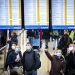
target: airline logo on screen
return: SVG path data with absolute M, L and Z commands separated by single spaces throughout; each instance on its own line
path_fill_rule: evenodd
M 75 29 L 75 0 L 52 0 L 52 25 L 53 29 Z
M 0 29 L 21 29 L 21 0 L 0 0 Z
M 25 17 L 24 15 L 25 19 L 25 28 L 28 29 L 48 29 L 49 25 L 49 0 L 24 0 L 24 7 Z

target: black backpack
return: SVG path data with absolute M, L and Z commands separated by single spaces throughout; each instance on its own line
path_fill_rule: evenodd
M 36 64 L 36 69 L 39 69 L 41 66 L 40 56 L 39 53 L 35 53 L 35 51 L 33 51 L 34 61 L 35 61 L 35 63 L 38 63 Z M 38 61 L 36 62 L 36 58 L 35 57 L 37 55 L 38 58 Z M 35 54 L 37 54 L 35 55 Z

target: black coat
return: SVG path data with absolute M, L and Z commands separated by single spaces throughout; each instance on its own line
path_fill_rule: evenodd
M 8 40 L 7 43 L 12 44 L 13 43 L 18 44 L 18 42 L 17 35 L 13 35 L 15 36 L 11 36 L 11 40 Z
M 71 53 L 67 55 L 66 57 L 67 65 L 66 63 L 67 70 L 75 69 L 75 53 L 69 52 Z
M 4 65 L 5 70 L 7 70 L 8 66 L 8 62 L 6 61 L 8 61 L 8 57 L 11 52 L 13 52 L 12 48 L 11 50 L 8 51 L 5 64 Z
M 68 36 L 67 35 L 65 39 L 63 35 L 58 44 L 58 49 L 64 50 L 65 48 L 65 50 L 70 46 L 68 45 L 72 43 L 72 39 Z
M 29 52 L 27 51 L 24 52 L 22 62 L 23 60 L 23 71 L 28 71 L 37 70 L 37 68 L 40 62 L 40 66 L 41 65 L 39 56 L 38 55 L 35 51 L 34 52 L 33 50 Z
M 6 67 L 6 70 L 9 64 L 10 69 L 11 69 L 16 66 L 21 66 L 22 64 L 21 65 L 22 59 L 22 55 L 20 51 L 18 54 L 14 52 L 16 51 L 13 50 L 12 51 L 8 53 L 6 63 L 5 69 Z M 19 54 L 21 60 L 19 62 L 15 62 L 16 56 Z
M 27 38 L 30 37 L 34 37 L 35 33 L 33 32 L 35 31 L 29 30 L 27 32 Z
M 50 37 L 50 31 L 48 30 L 43 30 L 43 39 L 48 39 L 49 41 Z
M 45 52 L 47 56 L 51 62 L 51 70 L 49 75 L 54 75 L 58 74 L 61 75 L 59 74 L 61 70 L 64 72 L 65 72 L 65 61 L 63 57 L 59 58 L 57 57 L 59 56 L 53 55 L 52 57 L 48 51 L 45 51 Z
M 9 43 L 9 49 L 11 49 L 12 44 L 16 44 L 17 46 L 18 42 L 17 35 L 13 35 L 15 36 L 11 36 L 11 40 L 8 40 L 7 43 Z

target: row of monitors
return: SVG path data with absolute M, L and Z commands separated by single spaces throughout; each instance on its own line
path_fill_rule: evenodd
M 57 29 L 75 29 L 75 0 L 24 0 L 24 25 L 25 29 L 50 29 L 48 28 Z M 22 27 L 22 14 L 21 10 L 22 12 L 21 5 L 21 0 L 0 0 L 0 29 L 21 29 Z M 49 17 L 49 12 L 51 16 L 51 20 Z M 49 2 L 49 1 L 51 1 L 51 8 Z M 50 13 L 49 11 L 50 9 Z

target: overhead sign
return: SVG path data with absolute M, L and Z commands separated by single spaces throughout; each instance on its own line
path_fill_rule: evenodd
M 49 0 L 24 0 L 24 16 L 25 22 L 24 20 L 25 24 L 25 29 L 48 29 L 49 27 Z
M 0 29 L 21 29 L 21 0 L 0 0 Z
M 75 29 L 75 0 L 52 0 L 52 28 L 55 29 Z

